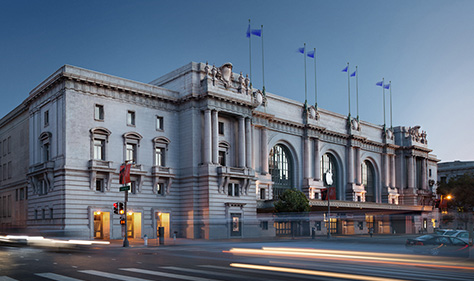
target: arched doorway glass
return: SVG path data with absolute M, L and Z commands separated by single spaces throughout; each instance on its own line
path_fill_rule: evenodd
M 375 191 L 375 174 L 373 165 L 368 161 L 367 160 L 362 163 L 361 171 L 362 169 L 362 183 L 364 186 L 366 192 L 365 197 L 365 201 L 368 202 L 376 202 Z
M 293 188 L 293 172 L 294 174 L 290 151 L 285 146 L 278 144 L 273 147 L 270 152 L 269 159 L 269 171 L 272 176 L 273 186 L 273 197 L 276 198 L 283 193 L 285 189 Z
M 332 155 L 327 153 L 322 156 L 321 163 L 321 175 L 323 175 L 324 183 L 325 188 L 330 187 L 335 187 L 336 189 L 336 199 L 338 193 L 337 189 L 338 183 L 338 173 L 336 161 L 335 157 Z

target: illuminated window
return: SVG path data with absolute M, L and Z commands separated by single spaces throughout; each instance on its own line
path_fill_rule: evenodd
M 276 145 L 270 150 L 269 161 L 269 171 L 272 176 L 272 180 L 274 183 L 273 188 L 273 192 L 274 196 L 278 196 L 282 194 L 285 189 L 292 188 L 293 180 L 293 168 L 289 150 L 285 146 L 281 145 Z

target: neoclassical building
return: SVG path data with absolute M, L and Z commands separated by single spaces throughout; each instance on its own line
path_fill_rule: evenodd
M 120 215 L 113 213 L 113 202 L 124 202 L 124 192 L 119 190 L 119 166 L 125 162 L 132 163 L 127 219 L 129 237 L 156 237 L 158 227 L 164 227 L 166 236 L 213 239 L 219 238 L 287 235 L 291 232 L 307 236 L 312 228 L 316 234 L 336 233 L 343 234 L 367 233 L 370 228 L 379 233 L 431 231 L 435 224 L 432 203 L 437 161 L 428 146 L 426 134 L 418 126 L 386 128 L 251 88 L 248 77 L 234 73 L 230 62 L 218 67 L 200 63 L 191 63 L 147 84 L 116 77 L 68 65 L 63 66 L 35 88 L 23 103 L 0 120 L 1 159 L 0 222 L 4 232 L 12 228 L 44 233 L 102 239 L 118 239 L 122 237 Z M 289 187 L 303 191 L 310 200 L 311 212 L 302 218 L 296 232 L 282 216 L 273 214 L 273 201 Z M 322 193 L 328 186 L 336 189 L 336 199 L 330 201 L 331 215 L 327 215 L 328 201 L 322 199 Z

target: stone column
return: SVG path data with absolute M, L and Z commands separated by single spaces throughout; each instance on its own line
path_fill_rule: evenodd
M 268 160 L 269 162 L 268 156 L 268 152 L 267 133 L 267 129 L 264 127 L 262 127 L 261 130 L 261 173 L 265 175 L 268 174 Z
M 347 174 L 348 180 L 347 178 L 348 184 L 352 184 L 354 181 L 354 175 L 353 177 L 354 172 L 354 168 L 353 151 L 353 147 L 351 146 L 349 146 L 347 150 Z
M 245 142 L 246 150 L 245 148 L 246 156 L 246 166 L 247 168 L 251 168 L 252 166 L 252 136 L 251 131 L 252 129 L 251 124 L 251 120 L 250 118 L 246 118 L 245 121 Z
M 309 162 L 310 157 L 310 153 L 309 142 L 310 142 L 309 137 L 304 137 L 303 142 L 303 148 L 304 146 L 303 153 L 303 178 L 306 179 L 310 177 L 310 160 Z
M 314 139 L 314 172 L 316 182 L 321 180 L 321 159 L 319 147 L 319 139 Z
M 414 157 L 412 156 L 408 156 L 408 166 L 407 168 L 408 188 L 413 188 L 415 187 L 414 183 L 415 177 L 414 160 Z
M 393 188 L 396 187 L 396 166 L 395 168 L 396 162 L 395 155 L 391 155 L 390 160 L 391 158 L 391 181 L 390 179 L 391 185 L 389 185 Z
M 213 110 L 212 113 L 212 163 L 217 164 L 218 162 L 218 112 L 217 110 Z
M 426 158 L 423 158 L 421 164 L 421 175 L 422 179 L 421 184 L 422 185 L 421 188 L 423 189 L 427 189 L 427 162 Z
M 207 109 L 204 112 L 204 128 L 203 135 L 204 133 L 203 146 L 203 163 L 208 165 L 211 161 L 212 156 L 211 145 L 211 110 Z
M 389 160 L 389 155 L 387 154 L 383 154 L 384 161 L 383 162 L 383 167 L 384 183 L 384 187 L 386 187 L 390 186 L 390 176 L 389 169 L 390 165 Z
M 244 117 L 240 116 L 238 118 L 238 161 L 239 167 L 245 167 L 246 162 L 245 159 L 245 121 Z
M 360 147 L 356 147 L 355 150 L 355 166 L 356 164 L 355 170 L 356 185 L 361 185 L 362 178 L 361 169 L 361 160 L 360 151 Z

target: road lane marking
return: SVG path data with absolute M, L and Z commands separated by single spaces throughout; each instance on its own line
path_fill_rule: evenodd
M 0 281 L 17 281 L 17 279 L 14 279 L 7 276 L 0 276 Z
M 404 279 L 397 279 L 378 277 L 359 275 L 340 273 L 322 271 L 308 270 L 301 269 L 295 268 L 291 268 L 271 266 L 254 265 L 248 264 L 233 263 L 229 266 L 240 268 L 252 269 L 269 271 L 299 274 L 307 275 L 328 277 L 354 280 L 377 281 L 400 281 Z
M 218 281 L 214 279 L 203 278 L 192 276 L 168 273 L 164 272 L 147 270 L 143 269 L 133 268 L 119 268 L 119 270 L 121 270 L 151 275 L 178 279 L 196 281 Z
M 104 272 L 93 270 L 80 270 L 82 271 L 77 271 L 79 272 L 87 274 L 96 275 L 96 276 L 105 277 L 117 280 L 130 281 L 152 281 L 148 279 L 146 279 L 138 278 L 115 274 Z
M 65 276 L 53 273 L 35 273 L 35 275 L 45 278 L 58 281 L 83 281 L 80 279 L 73 278 L 66 276 Z
M 221 277 L 238 278 L 242 278 L 242 275 L 236 274 L 225 273 L 219 272 L 202 270 L 187 268 L 177 267 L 171 266 L 167 266 L 165 267 L 161 267 L 161 268 L 186 272 L 201 274 L 216 275 Z M 270 281 L 275 279 L 263 279 L 259 278 L 260 281 L 264 280 L 268 280 Z

